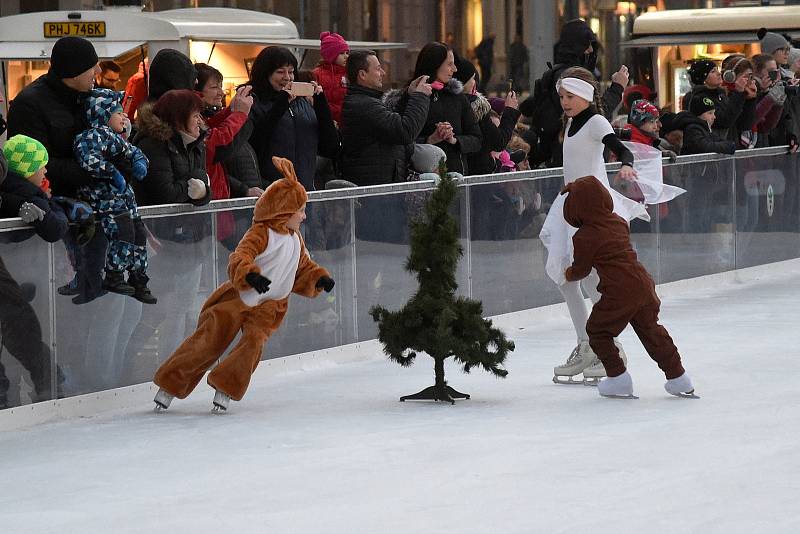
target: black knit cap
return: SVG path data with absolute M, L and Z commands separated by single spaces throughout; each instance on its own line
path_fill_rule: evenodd
M 690 79 L 693 85 L 703 85 L 708 75 L 713 69 L 717 67 L 716 63 L 714 61 L 706 59 L 696 59 L 698 60 L 693 60 L 689 68 Z
M 470 80 L 469 79 L 476 75 L 477 71 L 473 63 L 467 59 L 459 56 L 456 56 L 455 61 L 457 71 L 453 76 L 464 85 Z
M 698 95 L 693 97 L 690 104 L 690 112 L 695 115 L 699 116 L 708 111 L 715 110 L 715 104 L 713 100 L 707 97 L 702 96 Z
M 178 89 L 194 89 L 197 78 L 197 73 L 193 63 L 185 54 L 173 49 L 162 49 L 155 56 L 151 62 L 148 73 L 149 79 L 148 99 L 156 100 L 169 90 Z
M 58 39 L 52 48 L 51 59 L 50 72 L 61 79 L 69 78 L 73 78 L 83 73 L 97 65 L 99 59 L 92 43 L 89 41 L 79 37 L 69 36 Z

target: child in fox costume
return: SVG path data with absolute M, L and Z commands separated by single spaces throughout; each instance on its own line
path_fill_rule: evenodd
M 691 380 L 682 365 L 680 355 L 666 329 L 657 323 L 661 303 L 656 294 L 654 281 L 641 263 L 631 245 L 629 227 L 625 220 L 613 212 L 613 202 L 607 188 L 593 176 L 586 176 L 569 183 L 561 193 L 567 195 L 563 210 L 565 220 L 572 226 L 578 228 L 573 237 L 574 261 L 565 273 L 566 281 L 578 281 L 588 276 L 594 267 L 601 279 L 597 288 L 602 298 L 594 305 L 586 326 L 590 346 L 604 366 L 607 376 L 597 385 L 602 396 L 633 398 L 632 380 L 613 340 L 630 324 L 649 354 L 666 376 L 665 391 L 678 396 L 692 396 L 694 390 Z
M 299 234 L 299 226 L 305 218 L 306 191 L 298 181 L 292 162 L 274 156 L 271 161 L 284 177 L 270 185 L 256 203 L 252 225 L 229 258 L 228 269 L 229 279 L 210 296 L 201 310 L 196 331 L 182 343 L 169 359 L 162 364 L 155 374 L 154 381 L 160 388 L 154 400 L 157 411 L 167 408 L 174 397 L 183 398 L 188 396 L 241 330 L 243 337 L 230 353 L 208 376 L 208 384 L 216 390 L 213 411 L 226 410 L 230 399 L 240 400 L 246 392 L 251 376 L 259 363 L 264 343 L 279 327 L 287 311 L 289 294 L 293 292 L 308 297 L 316 297 L 323 289 L 329 293 L 335 285 L 329 272 L 312 261 Z

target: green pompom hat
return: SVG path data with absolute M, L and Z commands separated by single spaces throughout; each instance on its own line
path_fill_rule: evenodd
M 37 140 L 27 136 L 18 134 L 8 139 L 3 148 L 3 152 L 8 164 L 9 170 L 26 178 L 30 177 L 47 164 L 49 159 L 47 150 L 42 143 Z

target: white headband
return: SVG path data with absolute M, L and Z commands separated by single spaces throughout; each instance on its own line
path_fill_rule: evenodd
M 556 85 L 556 89 L 559 90 L 562 88 L 571 93 L 592 103 L 594 99 L 594 87 L 592 84 L 577 78 L 567 77 L 569 78 L 563 78 L 558 81 Z

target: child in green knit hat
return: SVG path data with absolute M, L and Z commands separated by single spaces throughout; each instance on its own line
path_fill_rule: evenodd
M 94 223 L 91 207 L 83 203 L 63 197 L 52 197 L 46 174 L 46 166 L 49 159 L 47 150 L 38 140 L 22 135 L 15 135 L 6 141 L 2 151 L 8 166 L 7 177 L 0 186 L 0 194 L 2 198 L 0 205 L 0 217 L 20 217 L 25 223 L 33 226 L 37 234 L 48 242 L 54 242 L 59 240 L 68 232 L 70 220 L 78 222 L 84 233 L 93 231 Z

